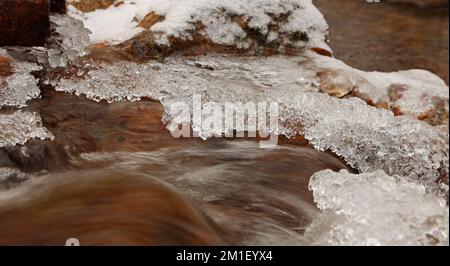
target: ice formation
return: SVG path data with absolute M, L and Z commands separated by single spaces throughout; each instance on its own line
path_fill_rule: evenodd
M 85 26 L 92 31 L 91 38 L 92 42 L 108 41 L 115 44 L 120 43 L 145 30 L 139 24 L 150 14 L 156 14 L 163 20 L 152 24 L 148 30 L 154 34 L 157 44 L 161 45 L 170 46 L 171 39 L 193 40 L 199 35 L 215 44 L 222 45 L 234 46 L 240 49 L 246 49 L 252 46 L 252 35 L 257 35 L 258 42 L 264 40 L 264 45 L 269 45 L 273 42 L 278 42 L 276 46 L 282 48 L 320 47 L 328 49 L 325 40 L 328 26 L 323 16 L 315 7 L 310 0 L 282 0 L 278 1 L 266 0 L 230 0 L 226 1 L 210 0 L 124 0 L 122 4 L 111 6 L 107 9 L 84 13 L 77 11 L 74 7 L 69 8 L 69 14 L 83 21 Z
M 319 92 L 319 80 L 315 72 L 303 66 L 313 55 L 308 53 L 304 56 L 294 57 L 277 56 L 260 58 L 250 57 L 206 56 L 193 59 L 179 58 L 169 58 L 163 63 L 154 61 L 143 64 L 128 62 L 89 64 L 84 71 L 70 78 L 62 78 L 54 82 L 57 90 L 70 92 L 99 101 L 139 100 L 144 97 L 160 100 L 168 110 L 172 104 L 179 102 L 192 103 L 193 94 L 200 94 L 204 101 L 213 101 L 222 104 L 226 102 L 265 102 L 274 101 L 280 103 L 280 127 L 272 130 L 278 133 L 290 136 L 301 133 L 317 150 L 330 150 L 345 159 L 350 166 L 362 172 L 369 172 L 381 169 L 392 175 L 406 175 L 414 177 L 432 189 L 437 189 L 436 183 L 443 176 L 448 175 L 448 135 L 424 122 L 403 116 L 395 117 L 390 111 L 369 106 L 359 98 L 338 99 Z M 193 129 L 205 138 L 212 136 L 218 132 L 194 124 Z M 171 130 L 174 126 L 171 120 L 175 118 L 168 113 L 165 118 Z M 178 119 L 175 124 L 190 124 L 190 120 L 182 121 Z M 223 133 L 227 133 L 237 128 L 226 128 L 222 126 Z
M 69 92 L 85 96 L 96 101 L 105 100 L 109 102 L 128 100 L 137 101 L 147 96 L 164 102 L 191 97 L 193 93 L 204 94 L 205 99 L 212 99 L 222 102 L 239 98 L 246 99 L 263 99 L 272 95 L 281 96 L 288 92 L 293 93 L 297 91 L 319 91 L 309 84 L 316 82 L 315 73 L 302 68 L 300 63 L 307 59 L 303 57 L 234 57 L 218 55 L 195 58 L 169 57 L 165 62 L 151 61 L 144 64 L 123 61 L 112 63 L 94 62 L 88 61 L 79 66 L 75 75 L 48 81 L 56 86 L 56 90 Z
M 314 194 L 314 199 L 321 213 L 308 228 L 304 236 L 310 237 L 311 244 L 326 245 L 449 245 L 449 210 L 445 200 L 433 194 L 427 193 L 425 187 L 414 182 L 405 177 L 387 175 L 382 171 L 376 171 L 371 173 L 355 175 L 344 170 L 338 173 L 327 170 L 314 174 L 310 181 L 310 188 Z
M 48 60 L 50 67 L 54 68 L 59 67 L 65 67 L 72 61 L 85 54 L 85 48 L 89 43 L 89 31 L 85 29 L 81 21 L 68 16 L 55 14 L 50 17 L 53 33 L 47 42 L 48 42 L 47 46 Z
M 369 106 L 359 98 L 341 99 L 333 98 L 323 94 L 313 93 L 299 96 L 294 98 L 295 102 L 284 117 L 286 123 L 291 125 L 288 130 L 295 128 L 296 123 L 301 129 L 299 133 L 303 133 L 306 139 L 318 150 L 328 150 L 345 159 L 349 165 L 361 172 L 370 172 L 381 169 L 390 175 L 398 175 L 409 176 L 432 190 L 438 190 L 438 184 L 443 176 L 448 176 L 449 157 L 448 140 L 448 134 L 426 123 L 410 117 L 400 116 L 396 117 L 389 111 Z
M 28 62 L 24 62 L 18 61 L 11 59 L 12 74 L 5 77 L 0 76 L 0 108 L 3 106 L 24 106 L 28 100 L 36 98 L 40 95 L 40 91 L 38 87 L 38 81 L 31 73 L 35 71 L 41 70 L 41 67 L 36 64 Z M 0 48 L 0 56 L 10 58 L 5 50 Z
M 26 143 L 30 139 L 53 139 L 53 135 L 44 127 L 43 128 L 40 116 L 36 113 L 28 112 L 20 110 L 10 114 L 0 114 L 0 147 L 11 145 L 21 145 Z

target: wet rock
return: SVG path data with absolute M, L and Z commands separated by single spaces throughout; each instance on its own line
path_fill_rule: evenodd
M 66 12 L 66 0 L 50 0 L 50 12 L 54 13 L 65 14 Z
M 357 97 L 368 103 L 369 105 L 384 109 L 389 109 L 389 102 L 387 96 L 372 84 L 360 76 L 349 71 L 327 70 L 317 73 L 320 78 L 320 83 L 319 87 L 320 91 L 326 93 L 331 96 L 339 98 L 348 97 Z
M 121 2 L 117 0 L 67 0 L 68 4 L 72 5 L 73 6 L 79 10 L 83 12 L 89 12 L 93 11 L 97 9 L 103 9 L 107 8 L 112 5 L 116 2 Z
M 8 190 L 17 187 L 26 181 L 29 180 L 35 176 L 28 174 L 27 174 L 20 171 L 16 169 L 7 167 L 0 167 L 0 191 L 4 190 Z M 1 157 L 2 155 L 0 151 L 0 153 L 0 164 L 1 162 Z
M 10 146 L 2 148 L 3 156 L 7 156 L 6 162 L 4 166 L 8 166 L 10 162 L 16 167 L 23 171 L 30 172 L 37 172 L 43 170 L 55 170 L 64 168 L 68 166 L 69 157 L 66 150 L 61 146 L 54 142 L 49 141 L 31 140 L 24 145 L 16 146 Z
M 48 0 L 4 0 L 0 2 L 0 46 L 11 46 L 15 45 L 24 46 L 44 46 L 46 39 L 49 34 L 49 28 L 50 24 L 49 19 L 49 5 Z
M 11 67 L 15 66 L 15 62 L 24 62 L 33 63 L 37 65 L 44 66 L 49 63 L 48 62 L 47 50 L 43 47 L 31 47 L 13 46 L 5 47 L 3 55 L 8 59 Z M 15 72 L 14 68 L 12 72 Z M 0 52 L 1 55 L 1 49 Z
M 13 72 L 13 70 L 11 66 L 11 59 L 8 57 L 7 57 L 0 55 L 0 77 L 5 77 L 11 75 Z
M 155 13 L 156 12 L 151 12 L 145 16 L 143 20 L 139 23 L 139 26 L 145 29 L 149 29 L 155 24 L 164 20 L 164 17 Z
M 335 97 L 341 98 L 349 94 L 354 90 L 355 86 L 354 82 L 351 76 L 344 73 L 340 73 L 325 71 L 318 73 L 320 80 L 320 90 L 323 92 Z
M 9 157 L 8 152 L 3 148 L 1 148 L 0 151 L 0 167 L 14 167 L 16 166 L 11 160 Z

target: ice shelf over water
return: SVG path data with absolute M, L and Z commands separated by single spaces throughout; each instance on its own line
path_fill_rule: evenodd
M 182 102 L 192 104 L 192 96 L 196 94 L 201 95 L 203 100 L 223 104 L 227 102 L 278 102 L 280 107 L 279 128 L 272 128 L 273 132 L 290 136 L 301 134 L 318 150 L 330 150 L 345 159 L 350 166 L 362 172 L 369 172 L 381 169 L 392 175 L 396 174 L 411 176 L 432 189 L 437 189 L 436 181 L 448 172 L 448 135 L 438 129 L 411 117 L 400 116 L 395 118 L 391 111 L 371 107 L 358 98 L 338 99 L 319 92 L 319 81 L 316 72 L 302 66 L 313 57 L 320 56 L 312 53 L 307 53 L 303 56 L 293 57 L 280 56 L 264 57 L 206 56 L 193 59 L 179 58 L 168 58 L 164 63 L 153 61 L 143 64 L 129 62 L 107 63 L 88 63 L 80 69 L 80 73 L 70 78 L 63 78 L 51 82 L 56 86 L 56 90 L 74 93 L 99 101 L 139 100 L 144 97 L 160 100 L 168 111 L 172 105 Z M 245 129 L 220 127 L 220 132 L 215 129 L 192 124 L 193 129 L 205 139 L 216 134 Z M 164 119 L 168 124 L 168 129 L 174 129 L 177 124 L 191 124 L 190 117 L 183 121 L 167 112 Z M 216 123 L 223 123 L 221 119 Z
M 11 145 L 22 144 L 26 143 L 30 139 L 53 139 L 53 135 L 44 127 L 42 125 L 41 119 L 38 113 L 26 112 L 20 110 L 10 114 L 0 114 L 0 147 Z
M 371 173 L 355 175 L 343 170 L 338 173 L 327 170 L 314 174 L 310 181 L 310 188 L 314 194 L 314 201 L 322 212 L 307 229 L 305 236 L 310 238 L 311 244 L 320 245 L 449 245 L 449 210 L 445 200 L 433 194 L 427 193 L 425 187 L 410 180 L 406 177 L 388 176 L 382 171 L 376 171 Z

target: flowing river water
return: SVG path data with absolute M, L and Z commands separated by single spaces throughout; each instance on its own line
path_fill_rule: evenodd
M 3 186 L 17 188 L 0 192 L 0 244 L 63 245 L 68 238 L 76 237 L 84 245 L 174 245 L 233 244 L 309 244 L 302 236 L 306 226 L 319 214 L 308 186 L 309 179 L 315 172 L 326 169 L 339 170 L 348 168 L 343 161 L 326 152 L 316 151 L 306 144 L 292 143 L 284 139 L 277 149 L 260 149 L 257 141 L 250 139 L 235 140 L 214 138 L 206 141 L 196 138 L 173 138 L 161 122 L 162 108 L 159 103 L 147 100 L 137 102 L 99 103 L 43 87 L 42 98 L 30 101 L 25 109 L 39 112 L 45 125 L 55 136 L 54 141 L 30 141 L 24 146 L 1 151 L 0 155 L 7 153 L 9 158 L 2 164 L 20 168 L 28 177 Z M 436 73 L 448 82 L 448 20 L 448 11 L 436 9 L 421 9 L 409 6 L 369 4 L 354 0 L 335 1 L 315 0 L 331 26 L 330 45 L 335 52 L 335 56 L 360 69 L 389 71 L 410 68 L 426 68 Z

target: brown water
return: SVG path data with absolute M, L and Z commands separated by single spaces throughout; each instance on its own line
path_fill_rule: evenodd
M 310 176 L 315 172 L 329 168 L 335 170 L 346 168 L 341 161 L 327 153 L 316 151 L 298 141 L 288 145 L 286 141 L 275 150 L 260 149 L 256 140 L 194 139 L 174 139 L 161 122 L 162 106 L 158 103 L 149 101 L 106 104 L 93 102 L 80 97 L 55 92 L 50 88 L 45 88 L 42 99 L 33 100 L 26 109 L 39 112 L 45 125 L 55 136 L 55 141 L 30 141 L 26 146 L 29 152 L 24 154 L 19 146 L 0 151 L 0 156 L 7 154 L 7 164 L 37 176 L 16 189 L 0 193 L 0 244 L 63 245 L 68 238 L 78 238 L 82 245 L 200 245 L 223 244 L 305 244 L 302 239 L 303 230 L 317 213 L 308 184 Z M 401 5 L 371 4 L 353 0 L 315 0 L 331 26 L 331 45 L 337 57 L 356 67 L 369 70 L 390 71 L 414 67 L 430 69 L 448 81 L 448 11 L 421 9 Z
M 330 168 L 338 170 L 346 167 L 337 159 L 307 147 L 284 145 L 274 150 L 260 149 L 257 141 L 214 139 L 206 141 L 199 139 L 176 139 L 165 129 L 161 121 L 162 106 L 158 103 L 147 101 L 132 103 L 101 104 L 71 95 L 45 91 L 42 99 L 33 101 L 28 109 L 39 111 L 45 124 L 55 135 L 55 142 L 34 142 L 34 147 L 45 147 L 43 152 L 31 157 L 22 161 L 21 168 L 26 169 L 46 168 L 40 162 L 53 160 L 60 155 L 44 151 L 68 147 L 72 154 L 85 154 L 68 162 L 60 161 L 51 172 L 36 179 L 37 184 L 22 184 L 16 195 L 0 201 L 0 244 L 63 244 L 67 238 L 76 237 L 84 244 L 125 244 L 142 245 L 171 244 L 298 244 L 304 228 L 316 213 L 311 194 L 307 188 L 309 177 L 317 171 Z
M 324 15 L 330 27 L 330 44 L 335 56 L 351 66 L 364 70 L 375 70 L 388 72 L 415 68 L 426 69 L 438 75 L 448 83 L 449 79 L 449 53 L 448 49 L 449 37 L 449 15 L 448 8 L 419 8 L 415 6 L 406 4 L 380 3 L 369 3 L 363 0 L 313 0 L 315 4 Z

